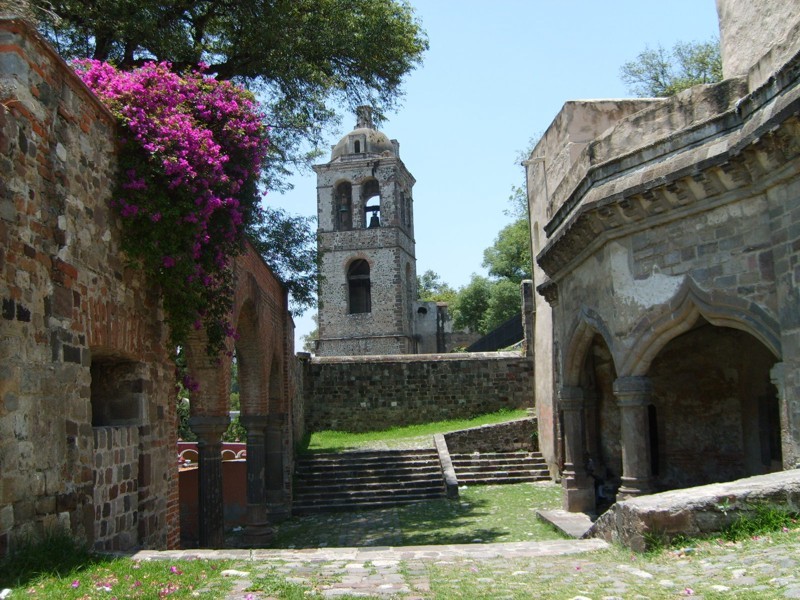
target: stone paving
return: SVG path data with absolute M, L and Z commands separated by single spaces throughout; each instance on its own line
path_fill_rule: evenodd
M 462 598 L 468 599 L 555 598 L 569 600 L 635 600 L 690 597 L 711 599 L 730 598 L 800 598 L 800 529 L 794 529 L 775 544 L 769 536 L 740 544 L 710 542 L 680 551 L 666 551 L 659 557 L 649 558 L 612 547 L 599 539 L 436 546 L 319 548 L 290 550 L 192 550 L 162 552 L 142 551 L 135 556 L 139 559 L 224 558 L 235 560 L 235 570 L 228 572 L 234 579 L 234 589 L 225 600 L 264 600 L 283 597 L 248 590 L 260 575 L 281 574 L 286 580 L 312 589 L 323 598 L 352 597 L 415 600 Z

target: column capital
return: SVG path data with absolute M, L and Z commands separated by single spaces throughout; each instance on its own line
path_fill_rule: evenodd
M 264 431 L 268 424 L 268 416 L 264 415 L 248 415 L 240 414 L 239 419 L 240 423 L 247 429 L 249 434 L 251 429 Z
M 564 410 L 579 410 L 583 408 L 584 402 L 584 390 L 579 386 L 560 386 L 558 390 L 559 407 Z
M 193 416 L 189 418 L 189 423 L 190 429 L 197 435 L 199 444 L 218 443 L 221 441 L 222 434 L 226 431 L 230 421 L 230 417 L 226 415 L 222 416 L 216 415 L 214 416 Z
M 652 396 L 653 388 L 651 378 L 644 376 L 618 377 L 613 384 L 613 392 L 617 399 L 619 406 L 643 406 L 649 404 Z

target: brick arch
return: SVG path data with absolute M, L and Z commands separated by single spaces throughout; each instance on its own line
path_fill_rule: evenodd
M 562 384 L 566 386 L 579 386 L 586 355 L 595 335 L 600 335 L 611 353 L 614 364 L 619 364 L 615 351 L 614 339 L 603 318 L 593 309 L 583 306 L 575 319 L 570 329 L 570 333 L 567 337 L 569 342 L 562 356 L 563 380 Z
M 237 339 L 234 344 L 238 367 L 241 412 L 245 415 L 265 413 L 267 407 L 265 390 L 266 382 L 263 354 L 260 347 L 260 324 L 255 303 L 252 299 L 248 298 L 241 307 L 236 324 Z
M 646 376 L 652 362 L 662 349 L 672 340 L 691 329 L 701 317 L 713 325 L 740 330 L 750 334 L 762 343 L 777 359 L 781 360 L 782 352 L 778 322 L 766 310 L 754 303 L 719 291 L 707 292 L 702 289 L 688 276 L 669 302 L 652 310 L 641 319 L 633 329 L 635 337 L 621 364 L 620 376 Z

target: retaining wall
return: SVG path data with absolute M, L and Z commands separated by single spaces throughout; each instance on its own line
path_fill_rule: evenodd
M 360 432 L 448 419 L 468 418 L 502 409 L 519 409 L 533 406 L 533 360 L 517 353 L 474 353 L 468 354 L 418 355 L 357 357 L 319 357 L 303 362 L 303 385 L 305 408 L 306 431 L 335 430 Z

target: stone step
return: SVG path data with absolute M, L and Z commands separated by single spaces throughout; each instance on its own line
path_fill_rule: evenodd
M 377 473 L 389 471 L 404 473 L 424 472 L 429 470 L 440 469 L 440 465 L 438 461 L 434 462 L 430 461 L 411 464 L 399 463 L 377 463 L 332 465 L 320 465 L 314 464 L 298 465 L 295 470 L 296 474 L 303 475 L 316 476 L 329 473 L 354 474 L 366 472 L 371 473 Z
M 457 475 L 459 484 L 465 483 L 478 484 L 493 484 L 515 482 L 524 482 L 547 481 L 550 479 L 549 475 L 537 474 L 531 473 L 497 472 L 485 474 L 468 474 L 464 476 Z
M 395 497 L 378 501 L 361 502 L 356 505 L 350 502 L 334 503 L 305 504 L 301 503 L 293 504 L 293 514 L 305 514 L 331 512 L 340 512 L 354 510 L 370 510 L 383 509 L 392 507 L 419 503 L 437 499 L 444 497 L 443 495 L 424 495 L 417 497 Z
M 330 493 L 314 490 L 306 490 L 294 496 L 298 502 L 305 503 L 313 501 L 369 501 L 404 496 L 432 495 L 436 496 L 441 494 L 441 486 L 433 485 L 426 486 L 400 487 L 365 488 L 339 490 Z
M 435 450 L 423 449 L 413 449 L 411 450 L 359 451 L 352 452 L 332 453 L 317 453 L 305 454 L 298 456 L 297 461 L 298 465 L 304 462 L 324 463 L 363 462 L 376 460 L 381 461 L 393 460 L 404 461 L 424 459 L 437 459 L 438 456 Z
M 429 450 L 408 451 L 378 451 L 304 455 L 296 464 L 293 512 L 298 513 L 385 507 L 444 497 L 445 491 L 440 463 L 436 452 Z
M 513 453 L 487 453 L 455 454 L 451 456 L 458 481 L 465 484 L 478 485 L 546 481 L 551 478 L 546 463 L 539 453 L 527 453 L 515 452 Z
M 355 480 L 329 480 L 316 482 L 296 481 L 295 486 L 296 491 L 295 497 L 308 492 L 321 493 L 336 493 L 342 491 L 383 489 L 395 487 L 400 488 L 430 487 L 443 485 L 442 475 L 438 477 L 400 480 L 388 478 L 368 480 L 363 479 Z

